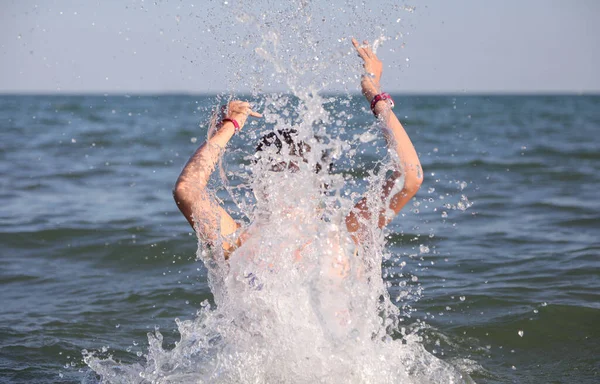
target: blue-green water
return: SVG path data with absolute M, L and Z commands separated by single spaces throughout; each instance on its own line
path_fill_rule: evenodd
M 446 361 L 473 361 L 472 378 L 482 383 L 596 383 L 600 375 L 600 202 L 597 190 L 600 179 L 600 96 L 396 96 L 399 114 L 420 155 L 426 178 L 413 203 L 388 227 L 388 250 L 406 263 L 401 276 L 385 277 L 390 283 L 416 275 L 409 283 L 424 288 L 420 299 L 410 304 L 415 311 L 407 322 L 424 321 L 423 342 L 427 349 Z M 159 326 L 169 346 L 177 339 L 174 318 L 193 318 L 202 301 L 211 297 L 202 263 L 195 261 L 197 242 L 171 198 L 171 189 L 186 159 L 205 138 L 209 110 L 218 102 L 214 96 L 0 96 L 0 169 L 1 179 L 0 244 L 2 248 L 0 334 L 0 382 L 78 382 L 93 376 L 82 360 L 82 351 L 103 349 L 126 362 L 139 362 L 147 347 L 146 333 Z M 352 137 L 372 127 L 372 117 L 358 97 L 346 106 L 332 100 L 327 106 L 334 113 L 353 112 L 342 135 L 363 151 L 354 169 L 337 169 L 361 179 L 385 151 L 381 140 L 361 145 Z M 248 132 L 233 139 L 231 147 L 250 153 L 255 146 Z

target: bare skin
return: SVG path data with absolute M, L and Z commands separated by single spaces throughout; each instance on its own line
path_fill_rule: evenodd
M 192 156 L 182 171 L 177 181 L 173 192 L 175 200 L 180 210 L 204 242 L 214 244 L 220 236 L 224 238 L 234 233 L 241 226 L 225 210 L 211 199 L 207 186 L 210 176 L 214 170 L 221 154 L 235 132 L 235 128 L 233 122 L 227 121 L 222 124 L 214 135 L 201 146 Z M 259 118 L 263 115 L 252 110 L 249 103 L 235 100 L 230 102 L 227 109 L 226 117 L 237 121 L 241 129 L 245 124 L 248 116 Z M 230 253 L 234 247 L 242 244 L 231 244 L 225 241 L 221 243 L 226 255 Z
M 396 170 L 386 181 L 380 197 L 382 201 L 390 203 L 379 211 L 378 226 L 381 228 L 388 224 L 412 198 L 418 192 L 423 180 L 423 175 L 421 165 L 415 149 L 408 135 L 387 101 L 379 101 L 375 106 L 375 113 L 385 126 L 384 133 L 389 149 L 395 151 L 401 163 L 396 164 Z M 355 38 L 351 40 L 358 54 L 364 61 L 364 69 L 367 74 L 362 77 L 361 86 L 363 94 L 370 104 L 375 96 L 381 92 L 380 82 L 383 70 L 382 63 L 373 52 L 366 40 L 361 46 Z M 365 224 L 371 222 L 372 213 L 368 208 L 368 201 L 366 196 L 357 203 L 355 207 L 346 218 L 346 223 L 348 230 L 353 236 L 354 241 L 358 243 L 366 229 Z M 398 192 L 394 188 L 398 179 L 402 176 L 403 171 L 405 177 L 403 189 Z M 388 207 L 393 214 L 388 212 Z
M 213 244 L 220 238 L 226 238 L 241 227 L 224 209 L 211 199 L 207 186 L 210 175 L 214 170 L 221 154 L 235 132 L 233 124 L 225 121 L 219 128 L 215 134 L 194 153 L 180 174 L 174 189 L 174 198 L 179 208 L 202 241 Z M 384 185 L 380 198 L 388 206 L 379 210 L 378 227 L 386 226 L 417 192 L 422 182 L 421 166 L 416 152 L 407 134 L 386 100 L 381 100 L 375 106 L 375 113 L 385 126 L 384 133 L 389 148 L 398 154 L 399 161 L 394 172 Z M 353 44 L 363 61 L 364 68 L 368 76 L 363 76 L 361 83 L 362 91 L 369 103 L 380 91 L 380 82 L 383 70 L 383 66 L 366 41 L 361 45 L 353 38 Z M 356 244 L 360 243 L 367 230 L 373 214 L 369 209 L 369 203 L 366 197 L 359 201 L 345 219 L 347 228 Z M 249 115 L 258 118 L 263 116 L 252 110 L 249 103 L 235 100 L 229 103 L 226 118 L 236 119 L 242 129 Z M 244 242 L 246 236 L 240 235 L 235 245 L 225 241 L 221 243 L 226 257 Z M 405 179 L 403 188 L 399 191 L 395 187 L 397 181 L 404 173 Z

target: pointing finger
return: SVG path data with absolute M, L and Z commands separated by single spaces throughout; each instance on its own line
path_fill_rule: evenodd
M 352 38 L 352 42 L 354 46 L 357 51 L 358 54 L 364 61 L 367 57 L 368 59 L 368 54 L 366 53 L 364 48 L 361 47 L 357 40 L 353 39 Z

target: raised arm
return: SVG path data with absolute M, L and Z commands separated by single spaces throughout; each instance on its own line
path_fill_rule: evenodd
M 372 220 L 372 214 L 378 214 L 377 222 L 380 228 L 388 224 L 418 191 L 423 180 L 423 174 L 417 153 L 408 135 L 392 110 L 388 100 L 379 100 L 374 107 L 374 112 L 382 122 L 383 130 L 389 150 L 393 150 L 397 155 L 394 172 L 386 181 L 379 197 L 384 204 L 376 204 L 382 208 L 377 212 L 373 212 L 370 208 L 368 197 L 363 197 L 345 219 L 348 230 L 353 234 L 355 241 L 360 242 L 361 233 Z M 382 63 L 373 52 L 366 41 L 361 46 L 356 40 L 352 39 L 353 44 L 363 61 L 366 74 L 362 78 L 361 85 L 363 94 L 370 104 L 375 96 L 381 93 L 380 82 L 382 71 Z M 404 185 L 398 185 L 402 179 L 404 175 Z
M 201 240 L 210 244 L 214 244 L 220 235 L 225 236 L 229 235 L 236 231 L 239 226 L 227 212 L 211 198 L 207 186 L 210 176 L 227 144 L 235 132 L 234 123 L 226 119 L 231 119 L 236 121 L 241 129 L 244 125 L 248 116 L 263 117 L 258 113 L 252 111 L 249 103 L 240 101 L 231 101 L 228 106 L 226 118 L 213 136 L 200 146 L 191 157 L 183 169 L 176 183 L 173 194 L 178 207 L 189 223 L 196 231 Z M 233 245 L 223 241 L 222 246 L 226 252 L 231 250 Z

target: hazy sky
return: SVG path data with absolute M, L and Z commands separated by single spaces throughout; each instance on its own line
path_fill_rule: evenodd
M 238 25 L 228 12 L 233 7 L 269 8 L 276 3 L 271 0 L 238 1 L 176 0 L 99 0 L 95 1 L 55 0 L 0 0 L 0 92 L 179 92 L 200 93 L 225 91 L 233 87 L 237 91 L 248 90 L 243 82 L 232 80 L 245 65 L 251 73 L 256 57 L 246 55 L 243 50 L 254 51 L 261 40 L 234 40 L 233 36 L 242 36 L 252 28 Z M 312 15 L 314 19 L 331 26 L 313 37 L 329 43 L 320 46 L 349 53 L 347 41 L 338 44 L 339 33 L 351 33 L 370 39 L 377 37 L 378 27 L 383 27 L 388 35 L 400 38 L 386 43 L 378 53 L 386 65 L 384 74 L 388 90 L 411 93 L 446 92 L 571 92 L 600 93 L 600 0 L 422 0 L 402 3 L 398 0 L 366 1 L 334 0 L 330 11 Z M 231 57 L 246 60 L 230 67 L 227 62 Z M 415 7 L 414 12 L 397 4 Z M 299 0 L 285 4 L 302 4 Z M 282 32 L 290 32 L 280 25 Z

